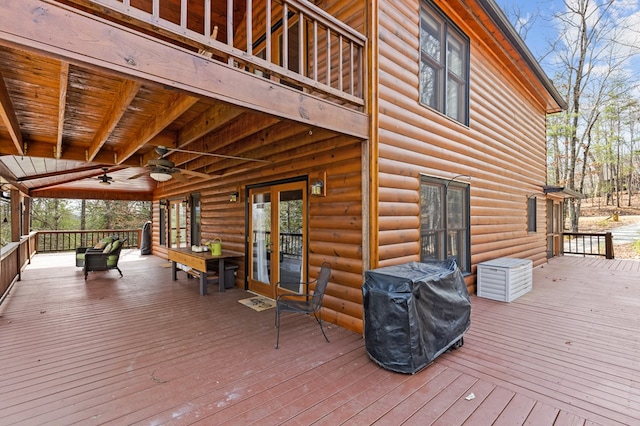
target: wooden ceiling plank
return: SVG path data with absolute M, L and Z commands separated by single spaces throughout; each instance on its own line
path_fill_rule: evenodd
M 222 127 L 243 113 L 243 109 L 221 102 L 214 105 L 186 125 L 178 132 L 177 145 L 178 148 L 183 148 L 194 141 L 210 132 Z
M 97 154 L 102 148 L 113 131 L 123 116 L 129 106 L 137 94 L 141 87 L 141 83 L 131 80 L 124 80 L 121 84 L 118 90 L 118 96 L 105 114 L 104 121 L 101 126 L 97 131 L 94 139 L 88 149 L 87 161 L 93 161 Z
M 33 175 L 26 176 L 17 178 L 17 182 L 22 182 L 31 180 L 47 178 L 51 177 L 55 177 L 72 173 L 77 173 L 89 171 L 94 171 L 103 167 L 107 167 L 106 165 L 98 164 L 94 164 L 94 165 L 72 169 L 67 170 L 55 171 Z M 102 170 L 98 174 L 102 174 Z
M 60 83 L 58 109 L 58 125 L 55 152 L 55 158 L 60 159 L 62 155 L 62 143 L 64 128 L 64 124 L 66 108 L 66 98 L 68 86 L 69 74 L 69 63 L 64 61 L 61 64 L 59 81 Z
M 34 159 L 41 158 L 53 158 L 54 145 L 49 143 L 35 142 L 28 139 L 25 142 L 29 148 L 25 158 L 30 158 Z M 81 147 L 71 146 L 67 146 L 60 160 L 68 160 L 86 162 L 86 149 Z M 102 164 L 115 165 L 114 156 L 114 151 L 101 150 L 95 157 L 93 162 Z M 138 167 L 142 164 L 140 155 L 132 155 L 125 161 L 120 162 L 120 165 L 124 165 Z M 35 170 L 37 172 L 42 170 Z
M 0 174 L 8 183 L 21 192 L 25 194 L 29 194 L 29 189 L 23 184 L 17 181 L 16 177 L 12 171 L 3 163 L 5 162 L 0 161 Z
M 117 164 L 121 164 L 126 160 L 133 155 L 153 138 L 181 115 L 198 102 L 198 98 L 178 93 L 176 93 L 171 98 L 163 110 L 154 115 L 148 122 L 140 126 L 140 129 L 125 148 L 117 153 Z
M 18 119 L 12 103 L 2 74 L 0 74 L 0 117 L 5 124 L 12 140 L 17 154 L 24 155 L 23 141 Z

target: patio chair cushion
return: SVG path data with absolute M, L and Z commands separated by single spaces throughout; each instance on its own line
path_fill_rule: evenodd
M 102 250 L 103 249 L 109 244 L 113 242 L 114 238 L 112 237 L 105 237 L 96 244 L 93 248 Z
M 110 254 L 107 258 L 107 266 L 110 267 L 114 267 L 117 265 L 119 257 L 119 253 L 118 249 L 123 241 L 118 240 L 113 243 L 111 248 L 111 252 L 116 254 Z

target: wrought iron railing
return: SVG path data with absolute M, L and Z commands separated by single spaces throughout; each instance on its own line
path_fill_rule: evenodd
M 614 259 L 613 238 L 611 232 L 601 233 L 580 233 L 564 232 L 564 240 L 563 253 L 586 256 L 602 256 L 608 259 Z
M 293 0 L 204 0 L 197 2 L 182 0 L 151 0 L 144 2 L 128 0 L 67 0 L 73 3 L 91 7 L 128 24 L 139 25 L 165 39 L 177 39 L 181 46 L 188 46 L 203 56 L 292 87 L 362 109 L 365 103 L 366 75 L 366 37 L 310 2 Z M 219 9 L 225 11 L 220 29 L 212 19 L 213 12 Z

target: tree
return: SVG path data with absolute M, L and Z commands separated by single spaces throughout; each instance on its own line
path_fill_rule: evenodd
M 629 27 L 615 8 L 613 0 L 598 3 L 594 0 L 564 0 L 565 11 L 555 15 L 554 19 L 559 25 L 559 39 L 555 51 L 556 85 L 564 91 L 568 104 L 568 110 L 561 113 L 560 124 L 565 131 L 563 142 L 558 141 L 552 154 L 560 157 L 551 162 L 560 165 L 558 173 L 559 183 L 572 190 L 583 192 L 592 140 L 592 132 L 605 104 L 609 101 L 610 90 L 614 79 L 623 77 L 625 72 L 624 66 L 638 51 L 637 43 L 626 43 L 629 39 Z M 571 231 L 577 231 L 580 208 L 580 199 L 569 201 L 569 219 Z

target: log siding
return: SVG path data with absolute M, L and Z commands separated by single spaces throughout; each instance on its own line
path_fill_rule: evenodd
M 252 185 L 301 177 L 309 179 L 309 185 L 318 172 L 326 171 L 326 197 L 316 197 L 309 195 L 308 215 L 309 279 L 316 277 L 322 263 L 326 261 L 332 264 L 332 276 L 324 301 L 323 319 L 362 333 L 362 301 L 361 290 L 363 271 L 362 216 L 362 170 L 361 166 L 362 142 L 351 137 L 309 130 L 293 137 L 267 144 L 275 159 L 285 146 L 289 149 L 288 153 L 269 164 L 257 164 L 249 170 L 239 170 L 229 169 L 224 178 L 185 185 L 172 180 L 162 185 L 154 203 L 153 233 L 154 237 L 154 254 L 166 256 L 166 248 L 159 245 L 159 199 L 180 199 L 193 192 L 199 192 L 201 197 L 201 225 L 203 242 L 218 237 L 222 239 L 224 249 L 246 254 L 246 188 Z M 244 288 L 247 266 L 243 258 L 239 263 L 236 285 Z M 229 195 L 237 190 L 240 194 L 240 203 L 229 203 Z M 278 132 L 274 132 L 274 138 L 278 138 Z M 243 141 L 250 144 L 251 140 Z
M 484 260 L 505 256 L 531 258 L 536 265 L 546 261 L 544 228 L 546 222 L 543 203 L 538 203 L 538 233 L 527 233 L 527 195 L 538 192 L 546 181 L 545 122 L 545 105 L 532 98 L 531 94 L 511 73 L 503 71 L 508 67 L 492 52 L 490 44 L 465 22 L 474 20 L 473 16 L 463 16 L 443 2 L 435 2 L 461 29 L 470 39 L 470 119 L 467 127 L 419 103 L 419 18 L 420 2 L 416 0 L 380 1 L 379 50 L 379 106 L 378 110 L 379 130 L 371 139 L 377 140 L 379 152 L 379 255 L 371 267 L 384 266 L 419 259 L 419 175 L 423 174 L 446 179 L 459 174 L 469 175 L 471 196 L 470 207 L 472 274 L 476 264 Z M 470 274 L 467 280 L 470 291 L 474 292 L 475 276 Z

